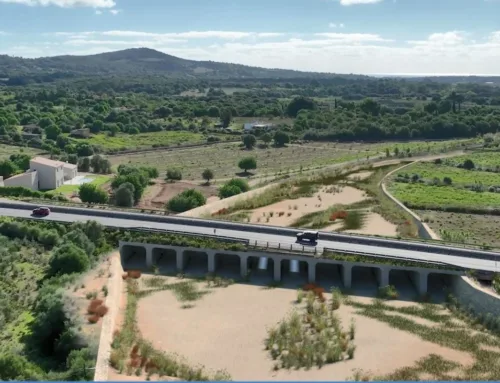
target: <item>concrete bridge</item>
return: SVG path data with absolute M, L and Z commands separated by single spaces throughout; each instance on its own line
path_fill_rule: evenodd
M 445 285 L 451 284 L 452 277 L 463 276 L 463 272 L 452 270 L 446 270 L 418 267 L 395 266 L 383 264 L 349 262 L 297 255 L 252 251 L 232 251 L 183 247 L 165 245 L 128 242 L 120 241 L 119 248 L 122 262 L 124 269 L 150 269 L 154 266 L 158 267 L 162 272 L 186 272 L 188 268 L 195 268 L 196 272 L 217 274 L 230 271 L 243 278 L 254 272 L 267 274 L 276 282 L 282 282 L 285 278 L 292 276 L 310 283 L 317 283 L 328 280 L 340 279 L 344 288 L 351 288 L 357 280 L 363 280 L 363 276 L 375 275 L 378 287 L 386 287 L 401 277 L 408 278 L 419 295 L 427 294 L 430 281 L 437 279 L 441 281 L 446 280 Z

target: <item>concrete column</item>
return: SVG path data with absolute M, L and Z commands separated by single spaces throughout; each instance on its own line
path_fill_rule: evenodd
M 308 282 L 311 283 L 311 284 L 316 282 L 316 262 L 312 261 L 308 261 L 307 263 L 308 271 Z
M 185 251 L 181 250 L 176 250 L 176 256 L 177 270 L 180 272 L 184 271 L 186 265 L 187 257 L 184 255 Z
M 248 271 L 248 256 L 246 255 L 238 255 L 240 259 L 240 273 L 243 278 L 247 277 Z
M 217 252 L 213 251 L 206 250 L 206 252 L 208 260 L 208 272 L 211 273 L 215 273 L 216 271 L 216 253 Z
M 416 272 L 412 272 L 410 273 L 412 281 L 416 288 L 419 295 L 425 295 L 428 291 L 428 280 L 429 272 L 427 271 L 421 270 L 423 271 Z
M 145 245 L 146 255 L 146 266 L 147 268 L 151 268 L 153 265 L 153 247 L 150 245 Z
M 344 264 L 343 266 L 342 264 L 342 276 L 343 284 L 344 288 L 350 289 L 352 286 L 352 268 L 353 266 L 348 264 Z
M 389 285 L 389 275 L 390 269 L 388 268 L 379 268 L 378 275 L 378 279 L 379 287 L 384 287 Z
M 281 280 L 281 259 L 277 259 L 273 258 L 274 266 L 274 281 L 276 282 L 280 282 Z

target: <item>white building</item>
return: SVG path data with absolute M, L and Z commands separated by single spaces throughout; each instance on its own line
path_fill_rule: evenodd
M 70 180 L 76 177 L 77 175 L 78 169 L 77 165 L 68 163 L 64 163 L 63 170 L 64 176 L 64 180 Z
M 30 171 L 36 171 L 38 174 L 38 190 L 49 190 L 56 189 L 64 184 L 65 177 L 64 176 L 64 167 L 65 163 L 60 161 L 56 161 L 41 157 L 34 157 L 30 162 Z
M 265 130 L 271 129 L 273 126 L 274 125 L 265 123 L 257 122 L 253 122 L 251 123 L 245 123 L 243 128 L 245 133 L 249 133 L 256 129 L 260 129 Z
M 39 183 L 38 172 L 36 171 L 28 170 L 27 172 L 19 174 L 3 180 L 3 186 L 8 187 L 24 187 L 33 190 L 38 190 Z

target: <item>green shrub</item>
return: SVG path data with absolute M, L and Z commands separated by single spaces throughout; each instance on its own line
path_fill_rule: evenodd
M 194 189 L 190 189 L 181 193 L 175 197 L 170 200 L 167 204 L 167 209 L 173 212 L 179 213 L 187 211 L 203 205 L 206 203 L 206 199 L 201 192 Z
M 57 275 L 79 273 L 89 270 L 90 265 L 90 261 L 84 250 L 71 243 L 66 243 L 54 249 L 49 265 L 51 275 Z

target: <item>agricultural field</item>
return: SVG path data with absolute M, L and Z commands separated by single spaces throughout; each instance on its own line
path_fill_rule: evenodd
M 435 232 L 444 240 L 479 246 L 487 246 L 495 248 L 500 248 L 500 216 L 473 214 L 446 212 L 441 211 L 419 210 L 414 210 L 430 227 Z
M 432 163 L 416 163 L 402 169 L 392 176 L 389 189 L 394 196 L 410 207 L 421 209 L 442 210 L 455 208 L 462 212 L 468 212 L 498 208 L 500 201 L 500 174 L 492 171 L 484 171 L 477 163 L 487 166 L 495 163 L 496 153 L 476 153 L 447 159 Z
M 13 154 L 26 154 L 31 156 L 35 156 L 42 152 L 41 151 L 37 149 L 28 147 L 23 147 L 1 144 L 0 145 L 0 160 L 7 159 Z
M 169 146 L 175 146 L 179 144 L 196 143 L 201 143 L 206 141 L 205 136 L 199 133 L 195 133 L 186 131 L 162 131 L 164 132 L 141 133 L 135 135 L 123 134 L 119 134 L 115 137 L 111 137 L 105 134 L 100 134 L 94 135 L 87 139 L 80 139 L 79 142 L 83 142 L 102 147 L 105 150 L 118 150 L 129 149 L 150 148 L 154 145 Z
M 123 164 L 156 166 L 161 175 L 165 175 L 167 169 L 173 168 L 180 169 L 185 180 L 201 180 L 201 174 L 204 169 L 210 168 L 215 174 L 216 180 L 230 178 L 242 172 L 237 165 L 239 160 L 245 157 L 252 156 L 257 159 L 257 170 L 253 173 L 259 176 L 272 175 L 276 173 L 283 173 L 322 167 L 328 165 L 357 160 L 366 160 L 366 156 L 374 156 L 379 154 L 369 146 L 356 144 L 348 145 L 335 144 L 313 145 L 291 145 L 287 147 L 279 148 L 255 149 L 251 151 L 240 148 L 238 144 L 228 143 L 190 149 L 171 150 L 112 156 L 108 157 L 113 165 L 117 166 Z
M 487 170 L 496 171 L 497 168 L 500 168 L 500 152 L 490 151 L 485 150 L 483 151 L 456 157 L 447 159 L 443 162 L 447 165 L 452 166 L 457 166 L 463 163 L 467 158 L 473 161 L 477 170 Z

